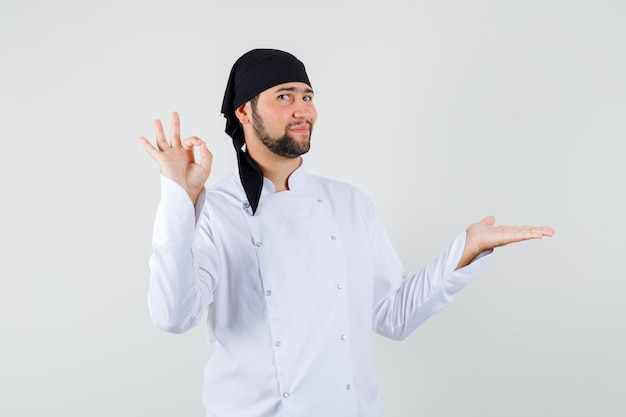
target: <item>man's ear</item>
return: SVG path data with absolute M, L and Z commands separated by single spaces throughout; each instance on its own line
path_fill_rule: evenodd
M 246 102 L 235 109 L 235 114 L 239 121 L 242 125 L 248 124 L 252 121 L 250 116 L 251 112 L 251 109 L 250 102 L 248 101 Z

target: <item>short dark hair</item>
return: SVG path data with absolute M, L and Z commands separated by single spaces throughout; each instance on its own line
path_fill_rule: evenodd
M 251 105 L 252 107 L 255 111 L 257 110 L 257 106 L 259 97 L 259 95 L 257 95 L 251 99 L 250 100 Z

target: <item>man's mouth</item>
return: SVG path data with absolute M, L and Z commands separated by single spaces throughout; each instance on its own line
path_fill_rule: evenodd
M 290 127 L 289 130 L 298 133 L 305 134 L 310 133 L 311 129 L 311 127 L 309 123 L 303 123 L 305 124 L 301 124 L 295 125 Z

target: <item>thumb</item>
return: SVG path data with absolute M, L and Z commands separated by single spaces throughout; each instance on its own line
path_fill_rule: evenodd
M 207 173 L 207 175 L 210 174 L 212 163 L 213 155 L 208 149 L 205 142 L 201 142 L 200 147 L 199 145 L 200 155 L 200 159 L 199 164 Z
M 480 223 L 484 224 L 484 225 L 489 227 L 494 225 L 495 223 L 495 217 L 493 216 L 487 216 L 480 221 Z

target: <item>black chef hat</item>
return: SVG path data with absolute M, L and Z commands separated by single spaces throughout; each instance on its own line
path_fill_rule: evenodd
M 303 63 L 294 56 L 286 52 L 272 49 L 254 49 L 241 56 L 232 67 L 224 96 L 221 111 L 226 119 L 226 126 L 225 131 L 232 139 L 237 154 L 240 178 L 247 197 L 254 214 L 258 206 L 263 184 L 263 174 L 257 165 L 242 148 L 245 143 L 243 130 L 234 112 L 236 108 L 268 89 L 279 84 L 290 82 L 302 82 L 311 86 Z

